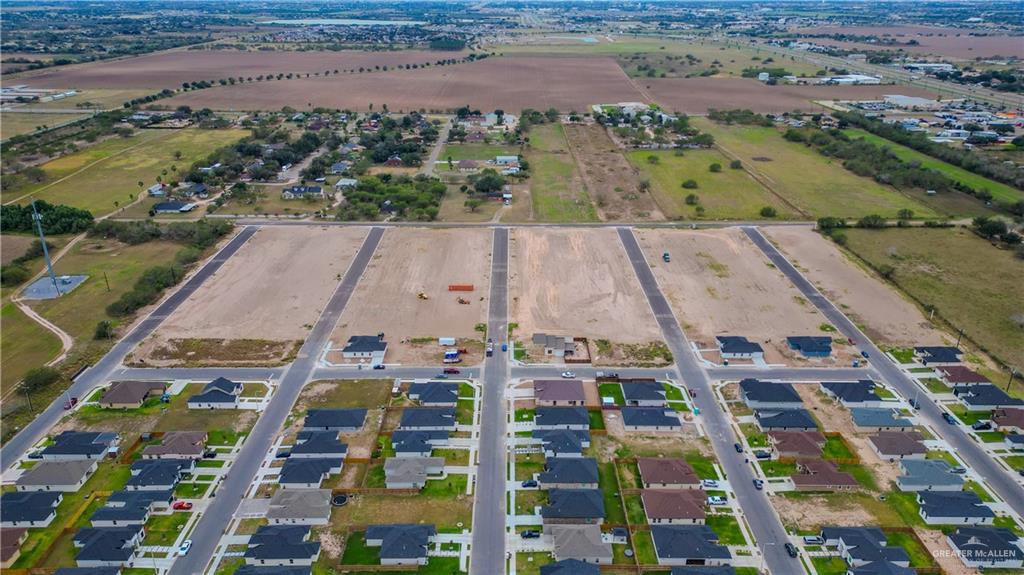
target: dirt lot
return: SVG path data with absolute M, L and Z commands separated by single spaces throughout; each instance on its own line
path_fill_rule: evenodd
M 0 263 L 5 265 L 17 258 L 22 256 L 31 245 L 35 238 L 27 235 L 15 235 L 5 235 L 0 238 Z
M 971 60 L 978 58 L 998 56 L 1024 58 L 1024 42 L 1020 36 L 997 34 L 986 36 L 970 36 L 977 30 L 915 26 L 870 27 L 864 26 L 841 26 L 839 27 L 819 27 L 796 30 L 801 33 L 827 34 L 874 35 L 891 39 L 902 44 L 915 39 L 919 44 L 914 46 L 900 45 L 890 46 L 849 42 L 840 42 L 824 39 L 813 39 L 815 43 L 853 47 L 869 47 L 874 50 L 883 49 L 901 50 L 913 53 L 932 53 L 955 58 Z
M 160 102 L 168 106 L 186 105 L 216 109 L 279 110 L 282 106 L 299 104 L 343 109 L 366 110 L 371 102 L 379 107 L 386 103 L 392 111 L 418 109 L 445 110 L 467 105 L 485 110 L 501 109 L 518 111 L 528 107 L 543 110 L 553 107 L 564 111 L 577 110 L 582 111 L 595 102 L 639 101 L 646 99 L 632 84 L 613 58 L 559 57 L 494 57 L 471 63 L 421 69 L 297 79 L 289 81 L 255 83 L 189 92 Z
M 370 335 L 384 332 L 389 345 L 386 362 L 410 364 L 439 362 L 436 337 L 452 337 L 469 340 L 482 338 L 483 334 L 474 330 L 477 325 L 486 321 L 490 271 L 491 232 L 483 229 L 431 229 L 397 228 L 388 230 L 339 321 L 331 340 L 335 346 L 343 346 L 350 335 Z M 449 284 L 471 284 L 476 288 L 471 292 L 448 292 Z M 458 304 L 459 296 L 470 303 Z M 419 299 L 420 292 L 428 299 Z
M 661 334 L 615 230 L 609 229 L 581 230 L 577 229 L 517 228 L 511 234 L 509 283 L 511 318 L 519 326 L 517 332 L 521 340 L 528 342 L 535 332 L 574 336 L 608 340 L 617 344 L 636 344 L 661 340 Z
M 256 339 L 270 341 L 290 341 L 303 340 L 353 259 L 366 233 L 364 228 L 277 227 L 269 226 L 259 230 L 254 237 L 180 307 L 143 346 L 152 350 L 171 340 L 225 340 Z
M 921 89 L 904 86 L 851 86 L 783 85 L 769 86 L 752 79 L 712 77 L 692 78 L 638 79 L 642 87 L 646 87 L 654 100 L 669 110 L 680 113 L 703 114 L 710 108 L 722 109 L 747 108 L 760 113 L 778 113 L 795 110 L 820 111 L 821 107 L 811 102 L 817 100 L 845 100 L 878 99 L 885 94 L 900 94 L 924 97 L 936 97 L 931 93 Z
M 651 193 L 640 192 L 640 172 L 630 164 L 620 149 L 614 143 L 603 126 L 597 125 L 570 124 L 565 126 L 565 133 L 570 146 L 570 151 L 592 199 L 597 207 L 602 220 L 610 221 L 621 220 L 665 220 Z
M 783 524 L 788 526 L 793 525 L 798 526 L 803 529 L 818 529 L 823 526 L 834 525 L 872 525 L 876 524 L 874 515 L 853 499 L 837 498 L 823 495 L 796 498 L 778 497 L 772 497 L 772 503 L 778 512 Z
M 696 231 L 636 230 L 637 238 L 665 294 L 687 334 L 703 347 L 713 347 L 716 335 L 742 335 L 763 345 L 766 360 L 772 363 L 788 361 L 784 337 L 792 335 L 817 335 L 826 320 L 759 251 L 737 227 L 717 230 Z M 670 252 L 672 261 L 668 265 L 662 262 L 663 252 Z M 841 360 L 837 353 L 835 361 Z
M 943 531 L 914 528 L 914 531 L 946 575 L 978 575 L 978 569 L 969 568 L 956 556 Z
M 859 325 L 863 327 L 872 340 L 896 346 L 927 345 L 942 345 L 941 332 L 934 328 L 915 306 L 889 285 L 874 277 L 847 257 L 831 242 L 808 228 L 784 227 L 764 227 L 767 235 L 813 283 Z

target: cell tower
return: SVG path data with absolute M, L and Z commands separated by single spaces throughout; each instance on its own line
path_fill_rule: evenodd
M 58 296 L 63 295 L 60 289 L 59 284 L 53 270 L 52 263 L 48 251 L 47 243 L 44 234 L 41 221 L 43 217 L 38 213 L 34 198 L 31 203 L 33 214 L 33 219 L 35 222 L 42 246 L 44 256 L 49 276 L 56 292 Z

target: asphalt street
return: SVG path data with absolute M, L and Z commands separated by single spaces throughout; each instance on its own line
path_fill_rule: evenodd
M 788 540 L 785 530 L 764 492 L 756 490 L 753 485 L 754 475 L 749 465 L 744 462 L 744 455 L 736 453 L 733 447 L 736 440 L 727 417 L 715 400 L 709 377 L 693 352 L 645 257 L 630 228 L 618 228 L 618 234 L 663 334 L 665 340 L 675 358 L 679 374 L 687 387 L 698 392 L 693 403 L 700 408 L 702 421 L 716 453 L 720 466 L 725 470 L 736 497 L 736 503 L 742 508 L 752 532 L 762 550 L 766 567 L 775 575 L 786 575 L 803 571 L 797 559 L 790 558 L 785 552 L 783 546 Z
M 97 386 L 108 380 L 113 372 L 120 367 L 127 354 L 148 336 L 231 257 L 256 233 L 257 228 L 245 227 L 201 268 L 180 287 L 160 304 L 94 365 L 79 375 L 67 391 L 56 399 L 30 423 L 0 449 L 0 468 L 5 470 L 46 434 L 64 415 L 63 406 L 68 397 L 85 398 Z
M 505 573 L 506 501 L 506 428 L 507 418 L 504 396 L 509 374 L 508 354 L 501 351 L 501 345 L 507 343 L 507 325 L 508 303 L 507 295 L 508 255 L 508 228 L 495 228 L 493 234 L 492 263 L 488 320 L 488 336 L 493 339 L 495 349 L 492 357 L 485 358 L 483 376 L 483 403 L 481 417 L 482 425 L 478 452 L 479 458 L 473 515 L 470 575 L 492 575 Z
M 744 226 L 743 231 L 769 259 L 801 292 L 805 298 L 812 302 L 839 331 L 852 340 L 863 351 L 867 351 L 873 367 L 883 381 L 893 386 L 905 398 L 911 398 L 919 393 L 915 383 L 893 362 L 830 301 L 822 294 L 773 246 L 757 228 Z M 942 409 L 931 401 L 920 401 L 921 407 L 918 413 L 971 467 L 1018 514 L 1024 516 L 1024 490 L 1009 473 L 1001 467 L 958 425 L 947 424 L 941 417 Z
M 309 380 L 316 366 L 318 358 L 367 265 L 370 261 L 384 233 L 384 228 L 374 227 L 370 231 L 360 249 L 293 362 L 287 369 L 276 392 L 247 439 L 239 455 L 216 491 L 215 496 L 192 532 L 193 545 L 189 554 L 177 560 L 169 571 L 170 575 L 198 575 L 203 573 L 230 521 L 292 408 L 302 388 Z

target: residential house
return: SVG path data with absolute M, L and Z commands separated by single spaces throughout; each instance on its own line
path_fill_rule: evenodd
M 303 430 L 297 439 L 290 452 L 290 458 L 344 459 L 347 454 L 347 445 L 339 440 L 338 431 L 309 431 Z
M 335 189 L 340 191 L 350 189 L 355 189 L 358 185 L 358 180 L 351 178 L 339 178 L 334 185 Z
M 457 424 L 455 416 L 455 409 L 447 407 L 443 408 L 425 407 L 403 409 L 398 429 L 409 430 L 442 431 L 455 431 Z
M 927 525 L 991 525 L 995 517 L 995 512 L 981 501 L 980 497 L 974 491 L 918 491 L 917 501 L 920 507 L 919 513 Z
M 312 570 L 311 566 L 269 567 L 264 567 L 252 565 L 241 565 L 234 573 L 234 575 L 312 575 Z
M 1019 569 L 1024 567 L 1024 552 L 1021 539 L 1008 528 L 980 527 L 960 527 L 955 532 L 948 535 L 946 540 L 966 567 L 978 569 Z
M 452 382 L 439 382 L 433 381 L 424 383 L 413 383 L 408 390 L 408 397 L 412 400 L 417 401 L 422 405 L 426 405 L 436 407 L 456 407 L 458 401 L 459 389 L 459 384 Z
M 1024 407 L 1024 400 L 1010 396 L 1001 389 L 993 385 L 987 384 L 983 385 L 958 386 L 953 389 L 954 395 L 971 411 L 985 411 L 1011 407 Z
M 93 527 L 80 529 L 74 536 L 73 543 L 79 550 L 75 557 L 77 567 L 113 567 L 127 565 L 135 558 L 135 548 L 141 544 L 145 534 L 143 526 L 134 525 L 117 527 Z
M 612 542 L 604 540 L 600 525 L 555 525 L 549 525 L 544 528 L 544 533 L 550 537 L 553 545 L 553 557 L 558 561 L 571 559 L 594 565 L 603 564 L 611 564 L 613 560 Z
M 303 457 L 286 459 L 279 472 L 278 483 L 282 489 L 293 488 L 316 489 L 320 488 L 322 483 L 329 475 L 340 473 L 343 467 L 344 457 Z
M 121 566 L 116 567 L 68 567 L 57 569 L 53 575 L 121 575 L 122 571 Z
M 598 489 L 598 468 L 596 460 L 591 458 L 553 458 L 546 458 L 544 471 L 539 474 L 538 478 L 541 489 L 554 489 L 558 488 L 569 489 L 573 488 L 580 489 Z
M 718 566 L 727 564 L 733 558 L 728 548 L 718 543 L 718 535 L 707 525 L 652 525 L 651 530 L 658 565 L 670 565 L 689 566 L 693 565 Z
M 678 566 L 672 567 L 669 575 L 736 575 L 736 569 L 729 565 L 718 565 L 716 566 Z
M 40 462 L 30 469 L 26 470 L 15 482 L 17 491 L 47 491 L 76 492 L 83 487 L 85 483 L 97 469 L 98 464 L 96 460 L 76 460 L 67 462 L 46 461 Z
M 473 172 L 479 170 L 479 164 L 477 161 L 470 159 L 465 159 L 457 162 L 456 166 L 459 172 Z
M 875 383 L 869 380 L 862 380 L 855 382 L 821 382 L 821 387 L 825 394 L 841 403 L 845 407 L 854 407 L 883 408 L 885 405 L 882 399 L 875 393 Z
M 540 575 L 600 575 L 600 567 L 596 564 L 588 563 L 575 559 L 564 559 L 540 566 Z
M 798 409 L 802 407 L 803 401 L 792 385 L 788 383 L 760 381 L 756 379 L 744 379 L 739 384 L 741 396 L 748 407 L 752 409 Z
M 368 526 L 365 533 L 366 545 L 370 547 L 380 547 L 380 565 L 426 565 L 428 560 L 428 550 L 431 540 L 437 534 L 434 525 L 426 524 L 394 524 L 390 525 L 372 525 Z
M 898 415 L 898 411 L 893 409 L 877 408 L 867 408 L 855 407 L 850 409 L 851 414 L 854 425 L 861 431 L 899 431 L 914 427 L 912 423 L 909 419 Z
M 827 357 L 831 355 L 832 351 L 832 341 L 830 337 L 824 336 L 791 336 L 786 338 L 788 347 L 806 357 Z
M 351 166 L 350 162 L 341 161 L 333 164 L 330 168 L 329 173 L 332 175 L 339 175 L 344 173 L 348 171 Z
M 322 187 L 317 185 L 299 185 L 288 187 L 283 190 L 281 195 L 283 200 L 304 199 L 321 199 L 325 196 Z
M 637 458 L 636 462 L 639 471 L 641 483 L 644 489 L 700 489 L 700 480 L 690 464 L 682 458 Z
M 534 333 L 531 340 L 533 344 L 542 347 L 545 355 L 562 358 L 573 355 L 575 350 L 575 344 L 572 337 L 551 335 L 543 333 Z
M 56 516 L 56 508 L 63 499 L 62 492 L 32 491 L 15 491 L 3 493 L 0 497 L 0 528 L 38 528 L 47 527 Z
M 502 166 L 513 165 L 519 165 L 519 155 L 499 155 L 495 157 L 495 164 Z
M 446 431 L 433 431 L 403 430 L 399 429 L 394 431 L 391 436 L 391 441 L 396 457 L 428 457 L 434 448 L 447 444 L 450 432 Z
M 161 198 L 166 196 L 167 192 L 168 186 L 162 183 L 158 182 L 147 188 L 147 193 L 149 197 L 154 197 Z
M 787 457 L 796 459 L 805 458 L 820 458 L 826 441 L 824 436 L 819 431 L 771 431 L 766 434 L 775 458 Z
M 204 452 L 207 439 L 207 433 L 202 431 L 174 431 L 164 434 L 159 444 L 145 446 L 142 452 L 143 459 L 190 459 L 200 458 Z
M 726 360 L 731 359 L 763 359 L 763 348 L 757 343 L 748 341 L 746 337 L 736 336 L 717 336 L 716 339 L 719 345 L 719 351 L 722 358 Z
M 389 167 L 402 167 L 404 164 L 400 156 L 395 155 L 390 157 L 384 162 L 384 166 Z
M 1024 434 L 1024 409 L 1016 409 L 1004 408 L 1002 409 L 996 409 L 993 413 L 991 420 L 995 429 L 1009 433 Z
M 243 384 L 220 377 L 205 385 L 201 393 L 189 397 L 187 403 L 189 409 L 236 409 L 243 389 Z
M 841 556 L 850 566 L 855 568 L 878 562 L 887 562 L 904 568 L 909 567 L 910 558 L 906 551 L 898 545 L 888 546 L 885 533 L 878 527 L 826 527 L 822 529 L 821 536 L 826 546 L 837 547 Z
M 924 460 L 928 451 L 922 442 L 922 434 L 915 432 L 880 432 L 869 437 L 869 442 L 873 450 L 883 459 L 891 461 L 909 459 Z
M 443 457 L 396 457 L 386 459 L 384 464 L 385 478 L 385 486 L 389 489 L 420 489 L 424 487 L 430 476 L 436 476 L 442 473 L 445 461 Z
M 185 213 L 193 210 L 198 206 L 194 203 L 189 203 L 173 200 L 172 201 L 160 202 L 153 205 L 151 209 L 153 213 L 157 214 L 176 213 Z
M 1004 436 L 1004 442 L 1007 448 L 1013 451 L 1024 451 L 1024 435 L 1018 434 L 1008 434 Z
M 40 453 L 43 461 L 67 461 L 87 459 L 103 459 L 107 454 L 116 453 L 116 447 L 120 438 L 117 433 L 109 432 L 91 432 L 65 431 L 52 438 L 52 443 L 44 448 Z
M 310 527 L 306 525 L 267 525 L 259 528 L 250 538 L 244 556 L 245 563 L 249 565 L 274 566 L 311 565 L 318 559 L 321 549 L 320 542 L 309 542 Z
M 590 446 L 590 435 L 589 430 L 569 430 L 559 429 L 557 430 L 533 430 L 532 437 L 540 441 L 546 457 L 582 457 L 582 451 Z
M 376 336 L 356 335 L 350 336 L 345 346 L 342 350 L 342 355 L 344 359 L 361 361 L 368 360 L 373 364 L 382 364 L 386 354 L 387 344 L 383 339 L 383 333 Z
M 791 479 L 797 491 L 844 491 L 856 489 L 859 485 L 856 479 L 851 474 L 840 471 L 836 463 L 830 460 L 814 459 L 797 460 L 797 474 L 792 475 Z
M 266 517 L 270 525 L 327 525 L 330 519 L 331 511 L 331 491 L 327 489 L 283 489 L 275 492 L 270 501 L 270 507 L 266 513 Z
M 140 459 L 131 464 L 130 471 L 131 475 L 125 487 L 128 491 L 162 491 L 174 488 L 178 483 L 182 474 L 192 472 L 195 467 L 195 460 L 189 459 Z
M 705 509 L 707 494 L 701 489 L 684 490 L 674 489 L 670 490 L 650 489 L 645 489 L 640 493 L 647 521 L 650 525 L 665 524 L 675 525 L 680 524 L 692 525 L 705 523 Z
M 624 382 L 620 382 L 620 386 L 623 394 L 625 405 L 637 407 L 667 407 L 666 390 L 663 383 L 653 380 L 634 380 L 628 383 Z
M 28 537 L 28 530 L 24 528 L 10 528 L 8 529 L 0 529 L 0 568 L 5 569 L 10 569 L 20 556 L 20 550 L 22 545 Z
M 535 412 L 534 429 L 541 430 L 568 429 L 573 430 L 589 430 L 590 422 L 588 411 L 582 407 L 538 407 Z
M 899 462 L 904 474 L 898 477 L 896 483 L 899 490 L 907 492 L 920 491 L 960 491 L 965 481 L 962 475 L 953 473 L 948 463 L 942 460 L 927 460 L 905 459 Z
M 656 432 L 667 431 L 677 431 L 681 429 L 682 425 L 678 414 L 675 410 L 667 408 L 645 407 L 622 407 L 621 412 L 622 420 L 625 430 L 630 431 Z
M 303 431 L 329 431 L 337 433 L 351 433 L 359 431 L 364 425 L 367 409 L 355 408 L 346 409 L 308 409 L 303 425 Z
M 553 489 L 548 492 L 549 503 L 540 510 L 544 525 L 561 524 L 600 524 L 604 521 L 605 510 L 602 492 L 598 489 Z
M 94 527 L 110 527 L 130 525 L 142 526 L 147 522 L 153 512 L 169 510 L 174 498 L 173 490 L 168 489 L 161 491 L 150 490 L 144 491 L 134 491 L 124 490 L 115 492 L 108 498 L 103 507 L 98 508 L 89 518 L 90 524 Z
M 191 183 L 181 191 L 181 195 L 188 198 L 197 197 L 201 199 L 206 199 L 209 195 L 209 189 L 207 185 L 203 183 Z M 212 171 L 212 169 L 219 166 L 219 164 L 210 168 L 206 168 L 207 171 Z M 200 167 L 200 171 L 204 170 Z
M 755 411 L 755 417 L 760 428 L 765 431 L 782 430 L 809 431 L 816 431 L 818 427 L 817 423 L 808 411 L 804 409 L 784 409 L 782 410 L 770 409 Z
M 534 380 L 534 397 L 537 406 L 583 406 L 585 402 L 585 396 L 582 381 L 575 379 L 559 379 L 555 380 Z
M 957 347 L 943 346 L 920 346 L 913 349 L 914 356 L 924 365 L 936 366 L 951 365 L 961 363 L 962 359 L 962 353 Z
M 936 372 L 944 383 L 952 387 L 959 386 L 981 385 L 992 384 L 989 379 L 971 369 L 961 365 L 944 365 L 936 368 Z

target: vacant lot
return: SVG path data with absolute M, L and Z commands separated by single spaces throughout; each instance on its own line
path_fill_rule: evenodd
M 502 109 L 517 112 L 525 107 L 543 110 L 553 107 L 563 111 L 583 110 L 595 102 L 635 101 L 644 99 L 612 58 L 525 57 L 493 57 L 470 63 L 420 69 L 361 74 L 346 74 L 220 87 L 182 94 L 161 103 L 172 107 L 183 104 L 198 108 L 249 110 L 277 110 L 286 105 L 310 105 L 342 109 L 367 110 L 371 102 L 378 108 L 385 104 L 393 111 L 418 109 L 447 110 L 467 105 L 484 110 Z
M 967 60 L 996 56 L 1024 58 L 1024 44 L 1019 36 L 994 34 L 985 36 L 972 36 L 975 30 L 967 28 L 963 29 L 908 25 L 906 26 L 855 26 L 819 27 L 799 29 L 798 32 L 816 34 L 846 34 L 864 36 L 872 35 L 898 42 L 902 44 L 913 40 L 918 41 L 917 45 L 908 46 L 904 45 L 891 47 L 914 53 L 929 53 Z M 816 39 L 816 43 L 865 48 L 879 50 L 879 45 Z
M 477 324 L 486 322 L 490 269 L 491 233 L 487 230 L 470 230 L 395 228 L 387 231 L 344 312 L 331 339 L 335 346 L 342 346 L 351 335 L 372 335 L 383 331 L 389 344 L 387 362 L 410 363 L 439 361 L 436 337 L 479 339 L 484 335 L 476 330 Z M 474 292 L 449 292 L 449 284 L 473 284 Z M 458 303 L 458 297 L 469 303 Z
M 800 209 L 814 216 L 827 216 L 858 217 L 868 214 L 879 214 L 886 217 L 895 218 L 900 209 L 911 209 L 919 217 L 936 216 L 934 211 L 888 187 L 882 186 L 871 179 L 857 176 L 845 169 L 840 162 L 830 160 L 809 147 L 784 140 L 776 128 L 741 126 L 726 126 L 700 118 L 694 120 L 695 126 L 713 135 L 719 148 L 728 156 L 740 159 L 749 170 L 760 175 L 775 192 Z
M 863 329 L 876 342 L 902 347 L 929 344 L 942 344 L 943 334 L 932 326 L 916 305 L 896 289 L 860 264 L 853 261 L 832 242 L 808 228 L 780 227 L 765 228 L 765 233 L 786 255 L 793 264 Z
M 637 230 L 636 234 L 654 273 L 687 334 L 704 347 L 714 346 L 714 337 L 720 335 L 738 335 L 763 344 L 768 362 L 778 362 L 783 358 L 781 350 L 785 348 L 784 337 L 792 335 L 817 335 L 826 320 L 809 302 L 805 301 L 783 274 L 772 266 L 737 227 L 718 230 L 698 231 Z M 663 263 L 663 252 L 670 252 L 672 263 Z
M 622 151 L 611 139 L 603 126 L 595 124 L 571 124 L 564 127 L 571 152 L 589 194 L 596 204 L 602 219 L 606 221 L 627 220 L 663 220 L 664 216 L 650 193 L 641 190 L 641 179 L 638 170 L 627 161 Z
M 741 220 L 760 219 L 762 207 L 772 207 L 779 218 L 791 219 L 800 217 L 799 213 L 756 181 L 743 169 L 729 169 L 730 160 L 716 149 L 680 151 L 650 151 L 640 150 L 629 152 L 628 158 L 652 184 L 651 191 L 665 215 L 671 219 L 737 219 Z M 691 179 L 698 183 L 697 189 L 684 189 L 681 183 Z M 698 203 L 688 205 L 685 198 L 694 193 L 699 199 Z M 715 162 L 724 168 L 718 173 L 712 173 L 708 167 Z M 703 212 L 699 214 L 698 206 L 703 207 Z
M 935 306 L 938 315 L 949 321 L 955 328 L 963 329 L 966 336 L 1009 365 L 1024 365 L 1024 334 L 1016 320 L 1024 311 L 1019 289 L 1024 283 L 1024 260 L 1016 259 L 1010 251 L 997 249 L 965 229 L 916 229 L 875 231 L 849 230 L 847 247 L 878 269 L 891 270 L 891 280 L 924 305 Z
M 60 340 L 51 332 L 45 329 L 27 316 L 12 303 L 4 303 L 0 311 L 0 318 L 2 318 L 2 337 L 0 341 L 0 395 L 6 395 L 12 386 L 20 380 L 28 370 L 42 365 L 56 357 L 61 348 Z
M 28 249 L 37 238 L 31 235 L 25 235 L 5 234 L 0 239 L 0 261 L 4 266 L 13 260 L 24 255 Z
M 89 114 L 53 113 L 23 113 L 5 112 L 0 115 L 0 139 L 4 140 L 17 135 L 31 133 L 42 127 L 52 127 L 84 118 Z
M 520 155 L 520 148 L 516 146 L 494 144 L 446 144 L 437 160 L 442 163 L 437 165 L 437 169 L 448 169 L 447 162 L 450 158 L 453 163 L 466 159 L 480 161 L 494 160 L 497 155 Z
M 539 221 L 554 222 L 597 221 L 597 215 L 591 199 L 586 192 L 582 178 L 578 173 L 576 164 L 570 152 L 562 124 L 545 124 L 538 126 L 534 126 L 529 133 L 530 147 L 525 155 L 529 163 L 531 171 L 531 197 L 534 218 Z
M 634 344 L 660 341 L 661 334 L 616 233 L 613 229 L 580 230 L 537 228 L 517 228 L 511 233 L 509 284 L 512 321 L 518 324 L 518 333 L 527 341 L 536 332 L 606 339 L 614 343 Z
M 138 185 L 140 181 L 149 187 L 167 169 L 166 179 L 174 178 L 172 167 L 183 173 L 196 161 L 205 157 L 216 149 L 236 142 L 249 132 L 242 130 L 208 130 L 186 129 L 182 130 L 143 130 L 128 138 L 111 139 L 82 151 L 51 161 L 41 166 L 48 176 L 44 182 L 14 189 L 1 195 L 4 203 L 22 201 L 30 194 L 35 198 L 89 210 L 96 216 L 105 215 L 129 204 L 146 190 Z M 175 154 L 180 153 L 181 157 L 176 159 Z

